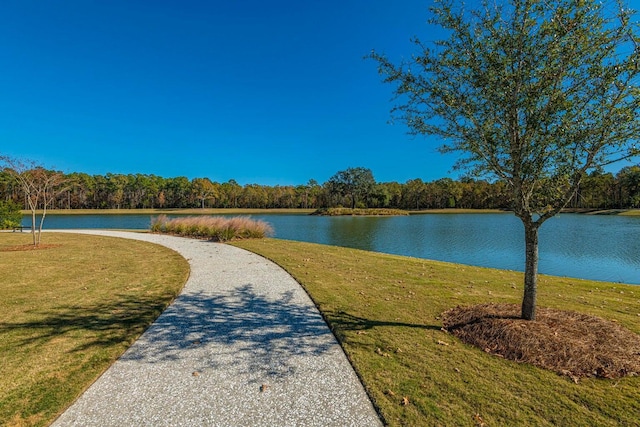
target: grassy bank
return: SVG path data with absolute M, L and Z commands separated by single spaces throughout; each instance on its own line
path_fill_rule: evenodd
M 323 208 L 315 211 L 311 214 L 322 216 L 404 216 L 409 215 L 408 211 L 396 209 L 390 209 L 376 208 L 372 209 L 368 208 L 354 208 L 356 209 L 348 208 Z
M 441 313 L 455 306 L 491 302 L 520 304 L 522 289 L 520 273 L 472 267 L 307 243 L 266 239 L 233 243 L 270 258 L 285 268 L 305 287 L 328 321 L 363 381 L 368 392 L 388 424 L 394 426 L 508 426 L 595 426 L 637 426 L 640 409 L 640 377 L 624 378 L 619 380 L 585 379 L 575 383 L 569 378 L 533 366 L 507 361 L 465 344 L 442 331 Z M 539 305 L 591 314 L 615 321 L 636 333 L 640 333 L 640 288 L 626 285 L 540 276 Z
M 161 246 L 129 240 L 94 236 L 52 233 L 47 235 L 41 249 L 31 251 L 27 233 L 0 233 L 0 359 L 0 426 L 46 426 L 108 367 L 133 342 L 173 299 L 186 281 L 189 271 L 188 263 L 176 253 Z
M 640 407 L 640 377 L 615 380 L 583 379 L 576 384 L 569 378 L 538 368 L 505 360 L 463 343 L 442 331 L 442 312 L 455 306 L 490 302 L 520 303 L 522 274 L 314 244 L 270 239 L 240 241 L 232 244 L 264 255 L 286 268 L 306 288 L 331 326 L 387 423 L 393 426 L 502 426 L 553 426 L 636 426 Z M 167 249 L 137 241 L 67 234 L 48 234 L 42 250 L 26 251 L 30 236 L 18 233 L 0 233 L 0 348 L 0 425 L 46 425 L 109 365 L 178 292 L 189 272 L 185 260 Z M 591 314 L 615 321 L 640 334 L 640 287 L 542 276 L 540 280 L 539 305 Z

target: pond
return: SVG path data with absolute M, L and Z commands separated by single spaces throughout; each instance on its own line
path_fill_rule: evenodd
M 305 215 L 273 214 L 251 215 L 251 218 L 264 220 L 273 226 L 277 238 L 341 246 L 428 259 L 520 271 L 524 269 L 524 244 L 522 223 L 512 214 L 428 214 L 397 217 L 326 217 Z M 582 215 L 576 214 L 562 214 L 547 221 L 540 230 L 540 258 L 539 271 L 546 274 L 634 284 L 640 284 L 640 217 Z M 153 216 L 132 214 L 118 215 L 99 215 L 49 215 L 45 221 L 45 229 L 101 228 L 108 229 L 148 229 Z M 24 224 L 29 226 L 31 218 L 25 217 Z

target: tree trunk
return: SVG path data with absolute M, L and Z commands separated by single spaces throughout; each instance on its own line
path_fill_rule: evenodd
M 43 225 L 45 219 L 46 213 L 46 205 L 45 205 L 39 225 L 37 235 L 37 244 L 35 245 L 39 245 L 41 242 L 42 233 Z
M 521 317 L 526 320 L 535 320 L 536 316 L 537 279 L 538 265 L 538 233 L 539 225 L 529 220 L 527 221 L 523 220 L 525 231 L 525 265 L 524 288 L 524 293 L 522 305 Z
M 33 246 L 37 246 L 36 233 L 36 211 L 35 209 L 31 209 L 32 219 L 31 229 L 33 242 Z

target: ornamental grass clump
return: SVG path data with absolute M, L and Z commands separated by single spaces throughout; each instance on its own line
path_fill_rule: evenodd
M 248 217 L 233 217 L 229 218 L 218 216 L 194 216 L 170 219 L 165 215 L 160 215 L 152 221 L 151 228 L 151 232 L 171 234 L 187 237 L 199 238 L 222 242 L 237 239 L 258 238 L 262 238 L 273 234 L 273 229 L 270 224 L 260 220 L 255 220 Z

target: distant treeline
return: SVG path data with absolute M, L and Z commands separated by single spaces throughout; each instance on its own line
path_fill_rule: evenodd
M 239 185 L 234 179 L 223 183 L 213 182 L 207 178 L 197 178 L 190 180 L 186 177 L 164 178 L 159 176 L 142 174 L 120 174 L 92 175 L 81 173 L 64 174 L 63 185 L 51 196 L 50 209 L 117 209 L 160 208 L 321 208 L 352 205 L 353 195 L 335 183 L 335 177 L 323 184 L 310 180 L 307 184 L 294 186 L 270 186 L 255 184 Z M 357 207 L 380 208 L 396 208 L 410 210 L 452 208 L 479 209 L 509 209 L 511 205 L 511 191 L 504 181 L 491 182 L 467 178 L 456 180 L 444 178 L 430 182 L 415 179 L 402 183 L 395 182 L 375 183 L 367 186 L 365 191 L 358 192 Z M 640 208 L 640 165 L 622 168 L 617 174 L 605 173 L 594 173 L 585 177 L 578 193 L 569 206 L 575 208 L 612 209 Z M 27 208 L 23 191 L 6 170 L 0 172 L 0 200 L 11 200 Z

